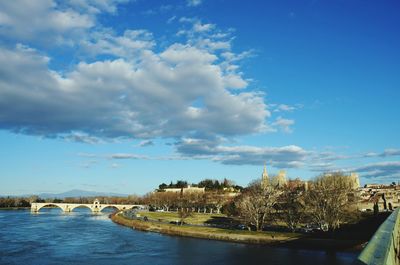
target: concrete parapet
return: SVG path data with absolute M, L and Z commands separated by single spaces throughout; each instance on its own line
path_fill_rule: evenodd
M 361 253 L 357 259 L 354 264 L 375 265 L 400 265 L 400 208 L 397 208 L 386 220 L 378 229 L 373 236 L 367 245 Z

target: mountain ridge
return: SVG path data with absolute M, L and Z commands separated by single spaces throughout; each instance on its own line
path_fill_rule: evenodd
M 90 191 L 77 189 L 73 189 L 71 190 L 59 193 L 41 193 L 37 194 L 15 195 L 0 195 L 0 197 L 29 197 L 33 195 L 40 197 L 42 199 L 47 199 L 52 198 L 63 199 L 67 197 L 89 197 L 104 196 L 121 197 L 125 197 L 129 196 L 126 194 L 122 194 L 110 192 L 106 192 Z

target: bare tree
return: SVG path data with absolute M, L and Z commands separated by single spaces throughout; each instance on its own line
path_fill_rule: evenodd
M 304 195 L 302 190 L 298 189 L 288 189 L 279 197 L 280 205 L 280 210 L 283 221 L 287 224 L 288 227 L 293 233 L 300 223 L 303 217 L 304 213 Z
M 267 218 L 274 211 L 273 207 L 277 201 L 280 192 L 271 186 L 265 187 L 263 188 L 260 181 L 253 181 L 249 186 L 238 198 L 236 202 L 237 208 L 239 212 L 241 217 L 245 220 L 247 224 L 255 226 L 256 230 L 258 231 L 262 229 Z
M 179 196 L 177 200 L 178 208 L 178 213 L 180 225 L 183 225 L 186 218 L 190 217 L 193 215 L 192 210 L 193 204 L 194 206 L 193 198 L 192 194 L 188 193 L 190 194 L 181 194 L 181 196 Z
M 352 203 L 355 203 L 356 199 L 352 191 L 352 186 L 349 177 L 339 172 L 337 173 L 327 174 L 317 177 L 312 181 L 306 196 L 307 213 L 310 215 L 312 221 L 319 225 L 320 228 L 325 231 L 329 230 L 332 231 L 340 227 L 340 225 L 344 220 L 348 211 L 351 210 Z M 352 200 L 348 199 L 352 197 Z
M 174 204 L 179 196 L 179 194 L 174 192 L 160 192 L 156 193 L 159 198 L 160 203 L 162 206 L 164 210 L 169 211 L 170 207 Z

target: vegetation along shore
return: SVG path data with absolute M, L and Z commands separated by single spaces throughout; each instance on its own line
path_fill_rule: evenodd
M 118 224 L 142 231 L 161 233 L 167 235 L 189 237 L 213 240 L 217 240 L 240 243 L 257 244 L 276 246 L 283 246 L 295 248 L 318 249 L 322 249 L 327 250 L 331 249 L 347 251 L 357 251 L 361 249 L 366 240 L 345 238 L 319 238 L 313 235 L 309 235 L 300 233 L 296 233 L 272 231 L 253 231 L 212 227 L 208 226 L 187 224 L 183 225 L 173 222 L 158 221 L 150 220 L 145 217 L 152 212 L 144 213 L 145 218 L 136 218 L 132 219 L 127 217 L 123 212 L 119 212 L 110 216 L 112 221 Z M 170 214 L 168 213 L 156 213 L 159 215 Z

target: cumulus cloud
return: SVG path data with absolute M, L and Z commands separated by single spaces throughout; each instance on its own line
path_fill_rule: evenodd
M 152 33 L 146 30 L 125 30 L 123 35 L 117 35 L 113 30 L 109 29 L 103 29 L 103 30 L 94 32 L 88 35 L 88 38 L 84 39 L 80 42 L 81 48 L 83 52 L 94 57 L 98 55 L 111 55 L 117 58 L 119 57 L 126 58 L 133 58 L 137 56 L 144 50 L 151 49 L 156 45 L 153 39 Z
M 291 119 L 287 119 L 280 117 L 278 117 L 272 124 L 273 127 L 277 128 L 282 131 L 286 133 L 290 133 L 294 131 L 292 129 L 291 127 L 295 122 L 295 121 Z
M 97 16 L 104 12 L 109 13 L 116 13 L 118 5 L 129 1 L 130 0 L 74 0 L 66 1 L 44 0 L 39 1 L 21 0 L 15 0 L 11 1 L 0 1 L 0 36 L 4 36 L 9 40 L 13 40 L 34 43 L 35 45 L 48 46 L 63 44 L 63 45 L 74 46 L 82 39 L 91 34 L 91 29 L 98 27 L 97 22 Z
M 26 134 L 61 138 L 71 141 L 93 144 L 117 138 L 130 139 L 142 139 L 138 146 L 151 146 L 155 137 L 174 139 L 177 156 L 155 158 L 129 153 L 119 153 L 100 156 L 104 159 L 171 159 L 206 158 L 224 164 L 241 164 L 260 165 L 266 161 L 276 167 L 302 167 L 310 153 L 295 145 L 278 147 L 230 146 L 224 145 L 225 139 L 231 139 L 238 136 L 277 130 L 289 133 L 295 121 L 279 117 L 269 126 L 267 122 L 271 115 L 262 93 L 248 90 L 249 81 L 240 70 L 240 61 L 255 55 L 253 50 L 236 53 L 232 51 L 232 31 L 222 32 L 216 25 L 191 18 L 181 18 L 181 35 L 186 40 L 157 47 L 157 43 L 150 31 L 143 29 L 126 29 L 122 34 L 96 24 L 96 16 L 103 12 L 115 13 L 119 1 L 90 1 L 72 0 L 68 4 L 58 5 L 50 0 L 45 0 L 33 9 L 32 17 L 41 16 L 31 27 L 31 36 L 25 32 L 29 28 L 26 20 L 16 21 L 19 16 L 27 16 L 10 4 L 0 3 L 0 34 L 9 34 L 19 42 L 31 41 L 42 36 L 65 41 L 71 40 L 85 56 L 80 57 L 80 61 L 67 69 L 55 70 L 49 66 L 52 59 L 42 51 L 21 44 L 0 46 L 0 129 Z M 276 108 L 288 112 L 297 107 L 281 104 Z M 58 24 L 49 25 L 49 18 L 59 15 L 65 19 L 57 18 Z M 195 7 L 202 1 L 191 1 Z M 8 15 L 15 20 L 7 20 Z
M 194 18 L 183 17 L 178 20 L 182 23 L 183 28 L 180 29 L 177 33 L 178 36 L 185 36 L 188 40 L 188 44 L 199 48 L 204 49 L 215 52 L 221 52 L 221 58 L 225 58 L 227 62 L 233 62 L 225 55 L 230 53 L 238 60 L 244 59 L 240 56 L 230 52 L 231 48 L 231 42 L 235 38 L 231 36 L 231 31 L 224 32 L 218 29 L 215 24 L 207 23 L 203 23 L 200 19 Z M 250 51 L 241 53 L 242 54 L 250 53 Z
M 198 158 L 207 158 L 223 164 L 238 165 L 260 165 L 267 161 L 267 162 L 273 166 L 287 168 L 302 167 L 309 153 L 300 147 L 294 145 L 279 147 L 267 147 L 245 146 L 232 146 L 220 145 L 221 141 L 186 138 L 177 143 L 177 152 L 183 155 Z
M 400 156 L 400 149 L 387 149 L 380 155 L 383 157 L 396 156 Z
M 126 3 L 130 1 L 131 0 L 69 0 L 69 2 L 70 6 L 74 7 L 84 12 L 93 13 L 99 13 L 103 12 L 116 13 L 117 11 L 117 5 L 122 3 Z
M 382 152 L 381 153 L 371 152 L 364 154 L 363 157 L 383 157 L 381 158 L 396 156 L 400 156 L 400 149 L 392 148 L 388 148 L 390 149 L 386 149 Z
M 188 27 L 185 41 L 166 45 L 160 50 L 150 31 L 142 29 L 127 29 L 120 34 L 96 24 L 96 16 L 102 12 L 115 12 L 118 4 L 126 1 L 88 1 L 74 0 L 63 4 L 50 0 L 45 0 L 34 4 L 31 16 L 18 9 L 12 0 L 1 3 L 0 15 L 1 35 L 12 31 L 15 39 L 23 43 L 26 39 L 24 30 L 32 30 L 32 36 L 40 37 L 39 31 L 73 40 L 79 47 L 78 51 L 85 54 L 80 61 L 67 69 L 53 70 L 49 66 L 52 59 L 41 51 L 30 48 L 35 46 L 18 44 L 14 47 L 0 45 L 0 128 L 19 133 L 64 138 L 72 141 L 93 143 L 101 139 L 107 140 L 117 138 L 138 139 L 191 137 L 201 135 L 209 137 L 231 137 L 266 131 L 268 127 L 266 120 L 270 115 L 261 93 L 244 89 L 249 85 L 235 63 L 245 57 L 245 53 L 236 54 L 231 51 L 230 34 L 221 32 L 214 24 L 204 23 L 197 19 L 180 18 Z M 62 27 L 48 20 L 52 14 L 73 12 L 78 17 L 72 21 L 56 18 Z M 78 40 L 65 32 L 70 30 L 91 28 Z M 39 17 L 35 23 L 28 25 L 27 19 L 18 21 L 18 17 Z M 55 27 L 54 32 L 45 27 Z M 31 1 L 27 1 L 26 6 L 30 6 Z
M 352 171 L 361 172 L 362 176 L 366 178 L 377 178 L 389 180 L 395 180 L 400 178 L 400 161 L 383 161 L 385 162 L 380 162 L 372 163 L 352 169 L 354 170 Z
M 194 132 L 227 135 L 238 135 L 262 131 L 265 126 L 265 119 L 270 115 L 261 95 L 253 92 L 230 93 L 228 88 L 234 85 L 228 76 L 215 63 L 215 55 L 188 45 L 175 44 L 158 54 L 146 49 L 141 54 L 139 60 L 136 64 L 124 59 L 107 60 L 90 63 L 80 62 L 74 70 L 63 75 L 48 69 L 49 58 L 30 48 L 19 45 L 14 49 L 0 48 L 0 81 L 1 85 L 0 96 L 0 128 L 22 133 L 44 135 L 48 136 L 73 132 L 80 132 L 96 137 L 113 138 L 117 137 L 136 138 L 167 137 L 177 137 Z M 199 97 L 204 102 L 202 107 L 191 106 Z
M 56 41 L 58 42 L 66 36 L 76 33 L 94 26 L 95 22 L 93 17 L 87 14 L 78 12 L 72 9 L 66 8 L 58 8 L 56 3 L 51 0 L 36 1 L 22 0 L 16 1 L 0 1 L 0 34 L 9 38 L 15 38 L 27 40 L 33 40 L 40 41 L 40 39 L 45 37 L 47 41 Z

